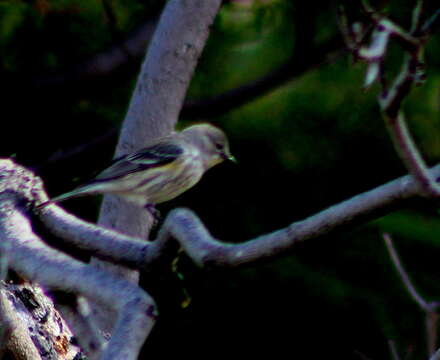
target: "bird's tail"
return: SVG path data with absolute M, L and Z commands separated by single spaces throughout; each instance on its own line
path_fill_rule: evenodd
M 38 208 L 42 208 L 50 204 L 57 203 L 73 198 L 78 197 L 85 195 L 90 194 L 90 190 L 88 186 L 83 186 L 53 198 L 37 206 Z

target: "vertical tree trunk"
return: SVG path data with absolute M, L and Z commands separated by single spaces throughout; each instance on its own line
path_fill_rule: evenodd
M 157 28 L 148 49 L 147 55 L 141 69 L 122 128 L 115 156 L 122 155 L 140 148 L 149 140 L 170 133 L 174 128 L 198 59 L 206 42 L 209 33 L 209 29 L 212 24 L 221 4 L 221 0 L 171 0 L 167 4 L 162 14 Z M 123 233 L 147 239 L 151 228 L 152 220 L 148 212 L 141 208 L 132 205 L 114 196 L 105 196 L 101 209 L 98 224 L 117 230 Z M 95 260 L 94 262 L 135 282 L 138 280 L 138 273 L 127 269 Z

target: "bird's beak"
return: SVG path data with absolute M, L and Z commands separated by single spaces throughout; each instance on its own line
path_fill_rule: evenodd
M 236 159 L 233 155 L 224 153 L 223 152 L 222 157 L 225 161 L 226 160 L 230 161 L 236 164 L 238 163 Z

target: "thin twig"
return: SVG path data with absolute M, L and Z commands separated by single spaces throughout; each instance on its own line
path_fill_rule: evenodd
M 354 354 L 358 356 L 363 360 L 371 360 L 373 359 L 369 357 L 364 354 L 358 350 L 354 350 Z
M 390 339 L 389 341 L 388 339 L 388 344 L 392 359 L 393 360 L 400 360 L 400 356 L 399 356 L 395 341 Z
M 440 304 L 437 302 L 427 302 L 417 291 L 408 276 L 393 245 L 392 238 L 387 232 L 382 235 L 391 259 L 403 283 L 405 288 L 412 298 L 425 313 L 426 317 L 425 318 L 427 342 L 427 348 L 428 354 L 432 354 L 436 348 L 437 340 L 437 334 L 438 316 L 436 312 Z
M 408 95 L 413 85 L 420 85 L 425 79 L 423 52 L 423 47 L 426 42 L 426 36 L 420 35 L 421 21 L 423 6 L 423 1 L 419 0 L 413 12 L 411 32 L 408 32 L 372 8 L 366 0 L 362 2 L 365 11 L 375 25 L 375 30 L 372 35 L 371 44 L 362 46 L 351 39 L 347 33 L 348 21 L 343 19 L 342 28 L 347 44 L 355 56 L 369 64 L 366 75 L 365 86 L 370 86 L 376 79 L 381 78 L 381 67 L 384 61 L 391 38 L 398 41 L 406 53 L 404 59 L 402 68 L 398 75 L 389 88 L 384 81 L 380 81 L 383 86 L 379 99 L 379 104 L 395 147 L 408 171 L 418 181 L 421 195 L 431 198 L 440 198 L 440 187 L 429 174 L 428 168 L 407 127 L 401 107 L 403 101 Z
M 410 32 L 413 35 L 418 33 L 419 32 L 422 25 L 422 18 L 424 2 L 423 0 L 418 0 L 412 14 L 412 20 Z
M 391 236 L 387 233 L 384 233 L 383 236 L 388 252 L 393 263 L 405 288 L 412 298 L 419 306 L 422 309 L 427 312 L 432 311 L 430 304 L 424 300 L 422 296 L 418 293 L 411 281 L 407 273 L 402 265 L 399 257 L 393 245 Z
M 426 36 L 436 31 L 437 29 L 440 25 L 440 9 L 438 9 L 423 25 L 421 29 L 421 34 L 422 36 Z
M 396 149 L 399 153 L 400 157 L 408 170 L 414 177 L 418 181 L 422 194 L 429 197 L 436 198 L 440 196 L 440 187 L 430 175 L 428 168 L 417 147 L 405 122 L 403 112 L 399 111 L 394 119 L 384 114 L 384 115 L 388 128 Z
M 403 101 L 409 93 L 414 83 L 419 82 L 423 75 L 423 68 L 422 53 L 421 48 L 416 53 L 410 54 L 406 54 L 402 70 L 390 88 L 382 92 L 379 98 L 379 103 L 385 120 L 388 126 L 389 132 L 393 140 L 396 149 L 408 170 L 415 178 L 419 183 L 421 194 L 429 197 L 436 198 L 440 196 L 440 187 L 429 174 L 428 168 L 407 127 L 401 107 Z

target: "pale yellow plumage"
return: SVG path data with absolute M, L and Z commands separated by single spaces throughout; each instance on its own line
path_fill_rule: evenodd
M 106 193 L 112 193 L 118 195 L 135 204 L 147 207 L 173 199 L 193 186 L 199 181 L 205 171 L 226 159 L 234 160 L 230 153 L 228 142 L 226 136 L 223 131 L 209 124 L 199 124 L 186 128 L 181 132 L 157 139 L 151 142 L 144 148 L 132 154 L 125 155 L 115 161 L 106 169 L 99 174 L 96 178 L 72 191 L 52 199 L 49 203 L 62 201 L 74 197 L 91 194 Z

